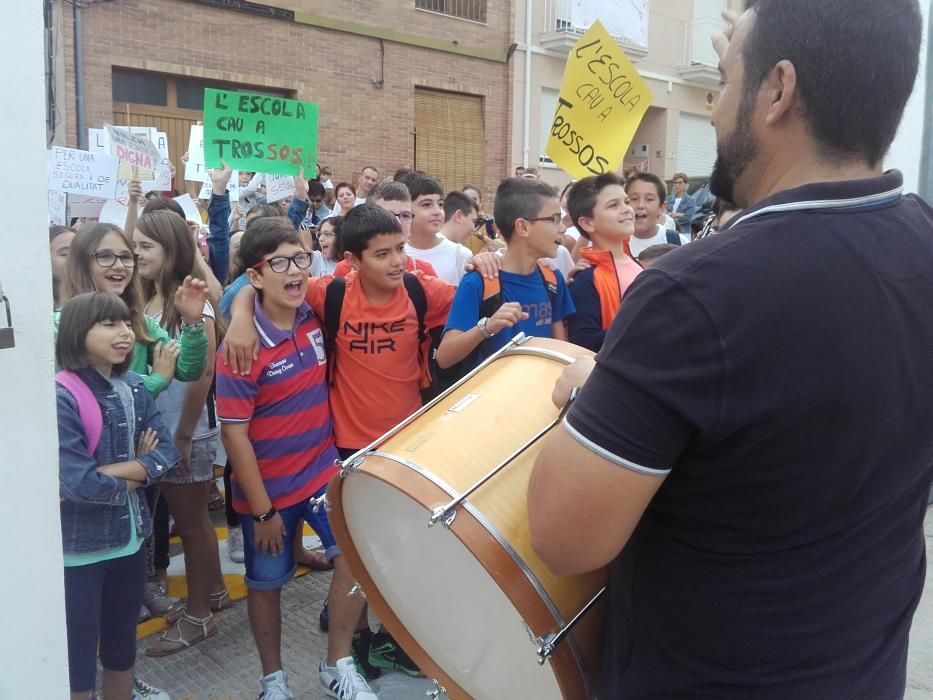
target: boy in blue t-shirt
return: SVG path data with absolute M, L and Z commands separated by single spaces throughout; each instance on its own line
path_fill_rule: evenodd
M 479 362 L 495 352 L 521 331 L 527 335 L 567 340 L 564 320 L 574 313 L 574 305 L 560 272 L 542 268 L 537 261 L 542 258 L 553 258 L 563 240 L 562 214 L 556 191 L 547 182 L 513 177 L 503 181 L 497 191 L 494 210 L 495 223 L 509 247 L 502 257 L 499 278 L 501 306 L 487 316 L 481 316 L 487 284 L 479 273 L 470 273 L 463 278 L 455 296 L 442 341 L 437 351 L 436 360 L 440 367 L 446 369 L 466 359 L 477 350 L 470 362 Z

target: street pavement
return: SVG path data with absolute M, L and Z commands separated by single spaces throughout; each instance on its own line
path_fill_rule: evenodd
M 258 696 L 261 672 L 247 617 L 245 601 L 240 601 L 231 609 L 217 615 L 220 629 L 217 636 L 171 657 L 156 659 L 146 657 L 142 652 L 153 637 L 139 641 L 136 671 L 138 675 L 152 684 L 170 692 L 174 700 L 252 700 Z M 330 573 L 309 573 L 289 583 L 283 590 L 283 659 L 292 689 L 299 700 L 323 700 L 327 697 L 320 686 L 317 671 L 319 661 L 326 653 L 327 636 L 318 627 L 318 616 L 327 593 L 330 580 Z M 914 619 L 909 651 L 907 700 L 928 700 L 933 697 L 933 568 L 928 568 L 924 594 Z M 424 698 L 431 685 L 428 681 L 393 673 L 374 681 L 373 688 L 382 700 L 412 700 Z M 933 557 L 933 507 L 927 510 L 925 529 L 928 561 Z

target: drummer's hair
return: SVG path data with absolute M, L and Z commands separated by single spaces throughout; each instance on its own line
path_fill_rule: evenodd
M 509 178 L 502 181 L 498 187 L 495 198 L 494 209 L 494 221 L 504 239 L 509 241 L 514 231 L 516 221 L 521 218 L 529 219 L 538 216 L 546 200 L 557 198 L 557 193 L 556 189 L 544 181 L 525 178 Z
M 362 204 L 354 207 L 345 215 L 340 234 L 341 248 L 344 252 L 348 252 L 361 259 L 371 239 L 382 234 L 402 233 L 402 229 L 398 218 L 390 212 L 378 206 L 371 204 Z

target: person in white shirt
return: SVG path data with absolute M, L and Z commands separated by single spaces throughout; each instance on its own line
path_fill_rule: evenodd
M 473 256 L 472 252 L 463 245 L 443 235 L 446 231 L 454 238 L 464 239 L 472 230 L 475 206 L 469 197 L 460 192 L 452 192 L 447 195 L 452 203 L 442 202 L 444 196 L 443 189 L 436 179 L 424 175 L 412 174 L 407 177 L 405 181 L 411 195 L 413 216 L 409 241 L 406 245 L 406 252 L 411 258 L 431 263 L 440 278 L 456 287 L 465 273 L 465 265 Z
M 635 229 L 629 243 L 632 255 L 636 258 L 646 249 L 654 245 L 663 244 L 681 245 L 681 238 L 675 230 L 668 230 L 658 223 L 666 197 L 666 186 L 655 174 L 640 172 L 629 178 L 625 187 L 631 206 L 635 212 Z

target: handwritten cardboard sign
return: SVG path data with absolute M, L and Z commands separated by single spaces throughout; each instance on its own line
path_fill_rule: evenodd
M 107 200 L 105 199 L 72 194 L 67 196 L 67 217 L 69 220 L 73 217 L 97 218 Z
M 134 133 L 128 128 L 105 124 L 104 129 L 111 155 L 116 156 L 121 163 L 119 174 L 121 178 L 133 180 L 155 180 L 156 172 L 161 164 L 161 156 L 157 148 L 149 138 Z
M 622 50 L 597 20 L 574 46 L 566 67 L 546 149 L 547 156 L 575 179 L 618 170 L 639 125 L 653 98 L 650 90 Z
M 186 220 L 194 222 L 200 225 L 202 222 L 201 214 L 196 204 L 189 194 L 185 192 L 185 194 L 173 198 L 181 207 L 185 214 Z
M 194 124 L 190 126 L 188 149 L 188 160 L 185 165 L 185 170 L 184 179 L 187 181 L 198 182 L 202 182 L 206 175 L 206 167 L 204 157 L 204 128 L 202 124 Z
M 231 176 L 227 186 L 227 191 L 229 195 L 229 200 L 232 206 L 239 201 L 239 170 L 232 170 Z M 210 200 L 213 194 L 213 184 L 209 174 L 206 174 L 203 179 L 203 183 L 200 191 L 198 195 L 198 200 Z
M 158 131 L 155 127 L 131 127 L 131 131 L 138 135 L 145 135 L 156 147 L 160 156 L 154 179 L 140 183 L 144 194 L 151 191 L 164 192 L 172 189 L 172 176 L 167 133 Z
M 48 195 L 49 223 L 59 225 L 67 225 L 67 194 L 63 192 L 49 190 Z
M 274 175 L 266 174 L 265 178 L 266 188 L 266 202 L 270 204 L 294 195 L 296 191 L 294 177 L 285 175 Z
M 116 195 L 117 173 L 117 159 L 109 155 L 55 146 L 48 151 L 48 190 L 105 198 L 112 198 Z
M 297 176 L 300 166 L 308 173 L 315 172 L 318 118 L 318 105 L 310 102 L 302 102 L 281 97 L 210 89 L 204 91 L 204 148 L 206 165 L 210 168 L 221 168 L 223 161 L 234 167 L 254 172 Z

